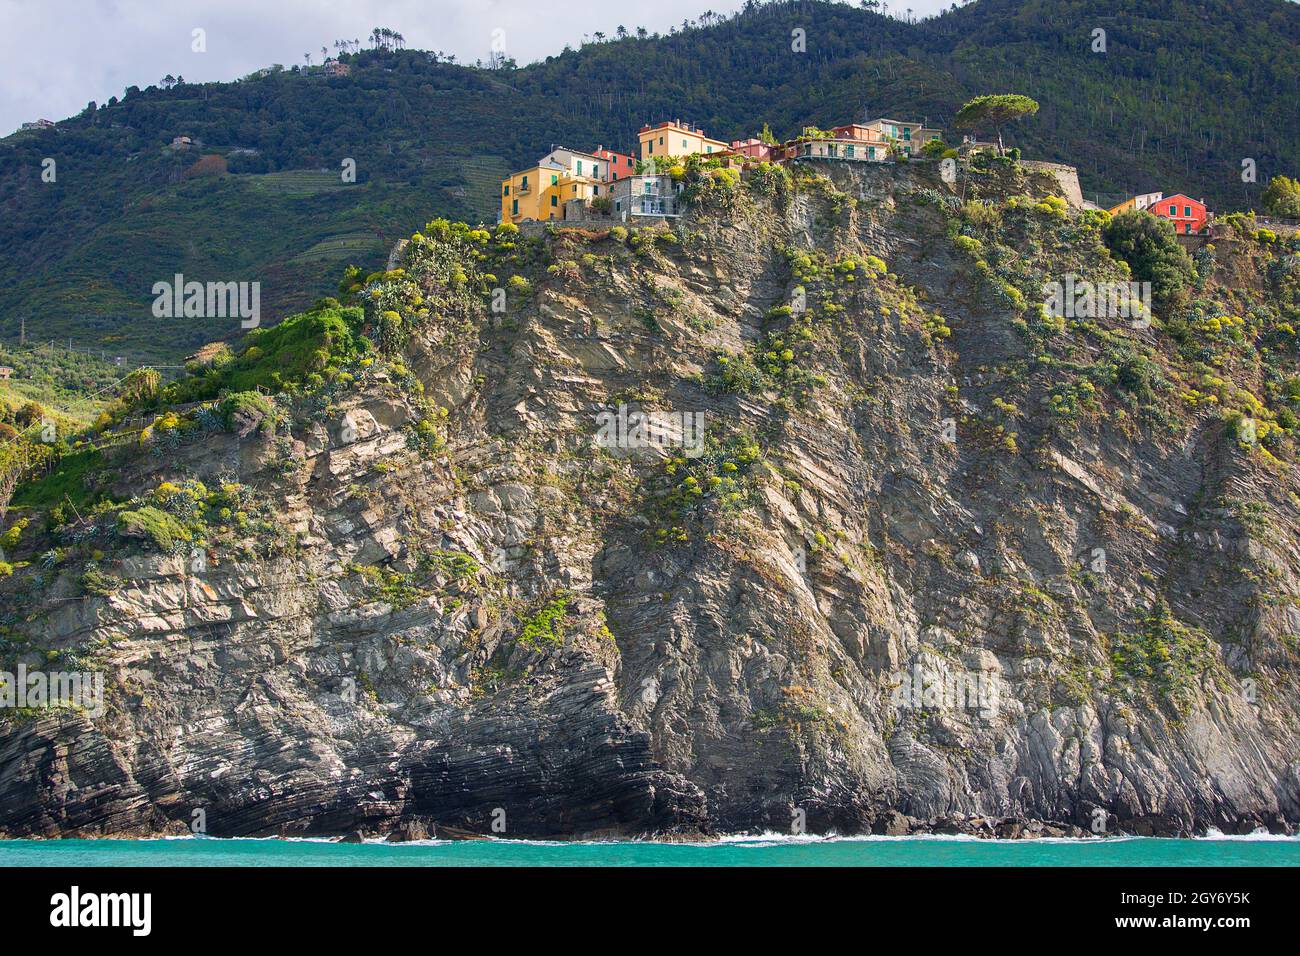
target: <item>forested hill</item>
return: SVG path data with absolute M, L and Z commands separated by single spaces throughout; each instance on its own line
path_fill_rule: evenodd
M 150 287 L 181 272 L 189 279 L 262 282 L 262 311 L 269 319 L 331 290 L 345 263 L 380 264 L 390 244 L 435 216 L 492 220 L 500 177 L 556 144 L 629 146 L 642 123 L 681 116 L 723 139 L 752 135 L 766 122 L 783 138 L 806 124 L 829 125 L 868 113 L 918 117 L 945 127 L 962 101 L 982 92 L 1022 92 L 1039 99 L 1043 109 L 1008 133 L 1028 156 L 1076 164 L 1090 199 L 1150 188 L 1205 197 L 1215 209 L 1250 208 L 1270 176 L 1295 173 L 1300 134 L 1295 98 L 1300 72 L 1300 6 L 1283 0 L 978 1 L 932 20 L 910 25 L 863 8 L 827 3 L 753 5 L 730 19 L 708 14 L 666 35 L 640 35 L 630 10 L 627 37 L 605 39 L 522 68 L 478 69 L 412 50 L 364 50 L 346 57 L 352 75 L 334 78 L 292 68 L 233 82 L 131 90 L 44 131 L 18 133 L 0 142 L 0 341 L 16 340 L 21 315 L 41 337 L 74 337 L 78 346 L 152 357 L 174 356 L 233 329 L 206 321 L 153 319 Z M 1256 161 L 1257 183 L 1241 182 L 1243 158 Z M 341 182 L 340 163 L 356 161 L 357 183 Z M 42 182 L 42 160 L 56 159 L 57 180 Z M 796 28 L 806 32 L 806 53 L 791 50 Z M 1106 53 L 1092 52 L 1097 29 L 1105 31 Z M 171 140 L 183 134 L 196 144 L 173 151 Z

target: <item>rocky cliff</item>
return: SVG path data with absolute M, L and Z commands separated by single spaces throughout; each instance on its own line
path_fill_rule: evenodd
M 1153 320 L 1044 314 L 1037 289 L 1066 274 L 1126 281 L 1127 269 L 1101 243 L 1099 217 L 1048 198 L 1056 181 L 1008 162 L 947 186 L 934 166 L 760 170 L 743 179 L 703 168 L 686 176 L 690 213 L 670 229 L 555 228 L 540 238 L 436 223 L 404 245 L 396 268 L 354 286 L 374 351 L 337 374 L 287 389 L 250 419 L 184 407 L 86 476 L 101 505 L 32 524 L 2 582 L 6 666 L 102 672 L 105 707 L 25 708 L 0 724 L 0 830 L 9 835 L 126 835 L 199 829 L 215 835 L 463 832 L 512 836 L 701 834 L 731 831 L 1063 833 L 1287 830 L 1300 820 L 1297 678 L 1300 548 L 1289 413 L 1297 264 L 1285 240 L 1245 233 L 1198 260 L 1196 289 Z

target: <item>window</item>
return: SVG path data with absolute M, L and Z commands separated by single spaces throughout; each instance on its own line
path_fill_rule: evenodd
M 553 207 L 557 206 L 558 202 L 557 201 L 558 197 L 556 195 L 552 194 L 550 198 L 550 205 Z
M 558 184 L 558 175 L 554 173 L 551 177 L 551 185 L 553 186 Z
M 615 212 L 621 212 L 622 208 L 621 199 L 615 201 Z
M 1169 210 L 1169 215 L 1172 217 L 1176 217 L 1177 213 L 1177 209 L 1176 205 L 1170 205 Z
M 593 185 L 593 195 L 599 195 L 599 186 L 597 185 Z
M 1184 206 L 1184 216 L 1190 218 L 1192 215 L 1192 208 L 1189 206 Z
M 518 200 L 516 199 L 512 201 L 512 215 L 518 215 Z
M 661 136 L 659 139 L 659 145 L 664 145 L 664 138 Z
M 647 146 L 647 153 L 652 155 L 654 144 L 652 140 L 646 144 Z
M 1190 234 L 1192 231 L 1192 223 L 1185 223 L 1185 233 Z
M 854 158 L 854 145 L 846 145 L 845 150 L 845 158 Z
M 875 159 L 876 153 L 876 148 L 873 146 L 868 146 L 868 159 Z
M 504 186 L 504 190 L 503 195 L 504 195 L 508 196 L 510 192 L 510 187 L 508 184 Z
M 577 160 L 576 167 L 577 175 L 581 176 L 583 173 L 583 163 L 581 160 Z
M 686 139 L 682 139 L 682 146 L 683 150 L 688 148 L 688 143 Z
M 911 132 L 910 128 L 904 127 L 903 132 L 903 138 L 906 142 L 911 140 Z

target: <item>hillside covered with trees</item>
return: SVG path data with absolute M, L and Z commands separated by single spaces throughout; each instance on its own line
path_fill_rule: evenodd
M 506 58 L 486 67 L 462 65 L 379 37 L 342 55 L 350 76 L 276 67 L 232 83 L 165 83 L 95 104 L 51 129 L 18 133 L 0 142 L 0 341 L 17 341 L 20 316 L 43 337 L 72 337 L 78 346 L 155 360 L 178 357 L 205 341 L 238 334 L 238 322 L 153 318 L 151 286 L 179 274 L 204 281 L 260 281 L 266 322 L 333 289 L 345 264 L 378 267 L 392 243 L 435 215 L 492 221 L 500 177 L 555 145 L 628 147 L 642 124 L 680 116 L 725 139 L 750 136 L 767 123 L 779 137 L 871 114 L 923 119 L 948 129 L 959 106 L 980 92 L 1017 91 L 1036 98 L 1042 109 L 1007 134 L 1026 156 L 1077 165 L 1089 199 L 1155 189 L 1204 196 L 1216 210 L 1256 208 L 1271 176 L 1297 173 L 1296 85 L 1300 75 L 1300 7 L 1282 0 L 1252 3 L 1113 0 L 979 0 L 933 19 L 910 23 L 880 14 L 878 4 L 752 3 L 730 19 L 708 13 L 663 35 L 648 34 L 631 21 L 616 34 L 520 68 Z M 356 183 L 344 183 L 339 170 L 347 158 L 356 162 Z M 1255 160 L 1256 182 L 1242 182 L 1242 159 Z M 790 48 L 794 29 L 806 30 L 806 53 Z M 56 160 L 56 181 L 41 179 L 45 158 Z M 1105 31 L 1105 52 L 1094 52 L 1097 29 Z M 181 135 L 194 141 L 184 149 L 169 145 Z

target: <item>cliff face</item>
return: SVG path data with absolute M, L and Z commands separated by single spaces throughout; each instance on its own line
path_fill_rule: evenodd
M 931 169 L 825 167 L 821 176 L 693 183 L 693 212 L 672 231 L 557 231 L 537 240 L 442 230 L 405 246 L 402 266 L 370 289 L 372 326 L 390 354 L 326 396 L 284 397 L 277 434 L 212 432 L 162 454 L 122 456 L 112 476 L 119 498 L 168 482 L 239 483 L 279 538 L 265 547 L 250 532 L 201 556 L 121 542 L 102 560 L 122 581 L 98 596 L 78 593 L 72 572 L 47 574 L 9 642 L 32 666 L 63 653 L 107 674 L 104 715 L 61 709 L 8 719 L 0 732 L 0 829 L 10 835 L 179 833 L 201 817 L 209 834 L 385 832 L 411 824 L 519 836 L 806 829 L 899 832 L 920 826 L 981 832 L 1104 832 L 1283 831 L 1300 819 L 1296 684 L 1300 542 L 1289 450 L 1226 431 L 1202 368 L 1177 351 L 1163 322 L 1045 320 L 1021 291 L 1063 274 L 1122 277 L 1086 219 L 1014 195 L 1044 196 L 1055 183 L 1011 169 L 966 185 L 988 203 L 961 208 Z M 1202 296 L 1247 309 L 1276 295 L 1278 252 L 1245 240 L 1224 243 Z M 635 427 L 637 411 L 703 414 L 703 442 L 608 442 L 621 404 Z M 1230 389 L 1265 392 L 1267 369 L 1239 361 Z

